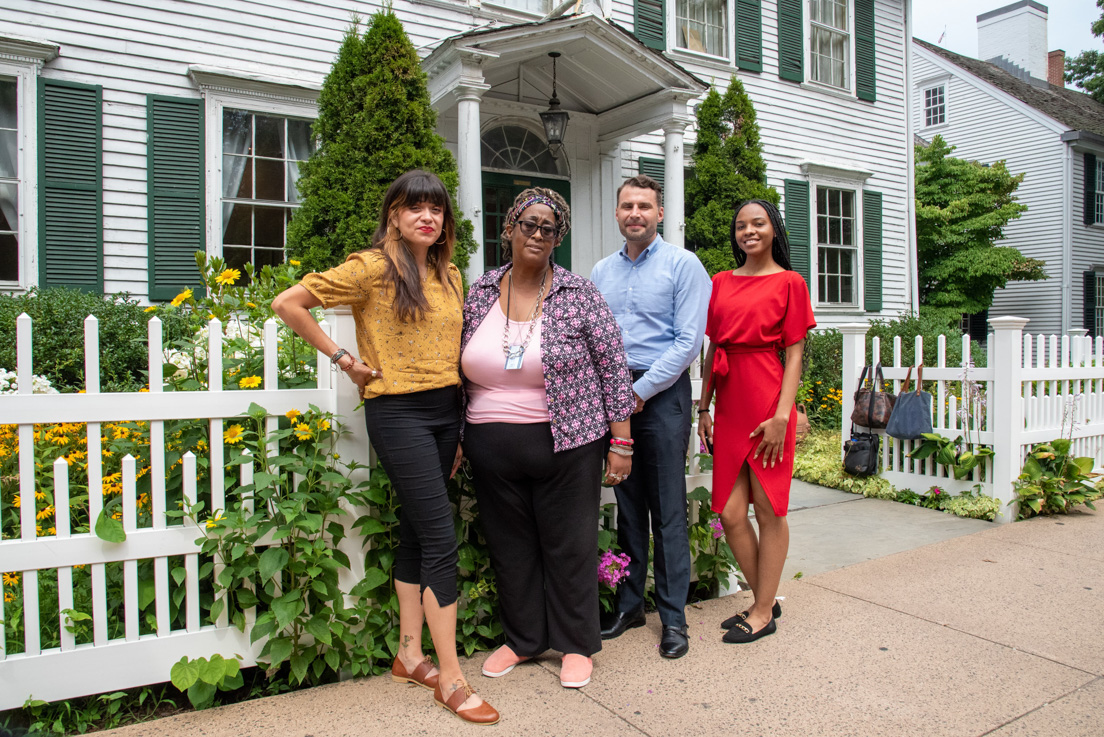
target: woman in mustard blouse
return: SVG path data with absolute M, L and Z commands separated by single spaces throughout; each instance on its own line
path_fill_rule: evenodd
M 452 514 L 445 485 L 456 459 L 460 433 L 459 364 L 463 295 L 460 272 L 450 261 L 455 242 L 455 224 L 448 192 L 437 176 L 416 169 L 397 178 L 386 193 L 371 248 L 350 255 L 344 264 L 324 272 L 311 274 L 273 300 L 273 309 L 289 327 L 330 358 L 357 386 L 363 396 L 368 434 L 400 500 L 400 540 L 393 569 L 400 610 L 400 648 L 392 669 L 393 679 L 433 689 L 435 701 L 469 723 L 494 724 L 499 713 L 472 691 L 462 675 L 456 651 L 457 574 L 458 556 Z M 326 335 L 309 312 L 310 308 L 351 305 L 357 330 L 357 355 L 351 354 Z M 428 624 L 440 665 L 440 673 L 421 649 L 423 618 Z

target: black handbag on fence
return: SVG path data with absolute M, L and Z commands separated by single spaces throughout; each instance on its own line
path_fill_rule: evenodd
M 886 430 L 887 435 L 895 438 L 905 440 L 919 439 L 923 433 L 932 433 L 932 395 L 922 390 L 922 381 L 923 363 L 917 367 L 916 391 L 910 391 L 910 384 L 912 367 L 910 367 L 901 391 L 897 397 Z
M 864 366 L 854 396 L 854 406 L 851 416 L 851 420 L 854 424 L 873 429 L 882 429 L 886 427 L 896 399 L 893 395 L 884 391 L 884 378 L 882 374 L 882 367 L 879 362 L 872 370 L 870 366 Z M 871 385 L 869 389 L 863 387 L 869 370 L 871 373 Z
M 853 424 L 850 439 L 844 443 L 844 469 L 849 475 L 862 477 L 870 476 L 878 473 L 880 469 L 879 456 L 880 437 L 875 433 L 855 432 Z

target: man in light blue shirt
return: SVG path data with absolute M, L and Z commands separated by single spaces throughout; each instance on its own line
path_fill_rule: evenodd
M 618 609 L 602 619 L 602 639 L 616 638 L 626 630 L 644 624 L 644 596 L 649 548 L 649 526 L 654 540 L 654 565 L 656 598 L 663 630 L 659 654 L 674 659 L 686 654 L 689 643 L 684 609 L 689 591 L 691 566 L 687 527 L 687 509 L 684 470 L 691 426 L 691 383 L 687 369 L 701 351 L 712 281 L 695 255 L 665 242 L 656 232 L 663 217 L 661 185 L 643 174 L 626 180 L 618 190 L 616 218 L 626 244 L 619 251 L 596 264 L 591 275 L 619 323 L 633 378 L 637 405 L 631 424 L 634 454 L 631 474 L 615 485 L 618 508 L 618 543 L 630 558 L 628 578 L 619 583 Z

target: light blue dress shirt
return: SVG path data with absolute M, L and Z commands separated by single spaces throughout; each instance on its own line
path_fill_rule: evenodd
M 694 254 L 664 241 L 658 234 L 655 239 L 634 261 L 629 257 L 626 246 L 595 265 L 590 276 L 609 305 L 621 329 L 630 369 L 647 371 L 634 385 L 634 392 L 645 401 L 671 386 L 699 355 L 704 337 L 706 318 L 712 283 L 708 273 Z

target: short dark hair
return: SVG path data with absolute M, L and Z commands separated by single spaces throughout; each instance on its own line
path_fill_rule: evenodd
M 629 178 L 624 181 L 617 190 L 616 196 L 619 204 L 621 191 L 627 187 L 643 189 L 652 189 L 656 194 L 658 208 L 663 206 L 663 194 L 662 185 L 655 179 L 645 174 L 640 174 Z

